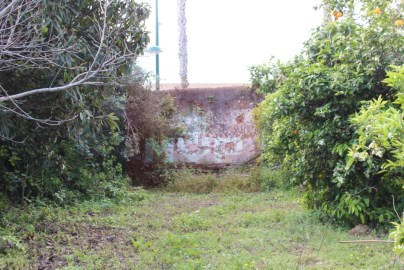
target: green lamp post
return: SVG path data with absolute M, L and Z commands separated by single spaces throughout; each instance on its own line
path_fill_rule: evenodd
M 158 10 L 158 0 L 156 0 L 156 45 L 148 48 L 148 52 L 156 55 L 156 89 L 157 91 L 160 90 L 160 72 L 159 59 L 159 55 L 162 51 L 160 47 L 159 46 L 159 29 Z
M 158 12 L 158 0 L 156 0 L 156 46 L 159 50 L 160 49 L 158 53 L 156 53 L 156 89 L 157 91 L 160 90 L 160 75 L 159 58 L 159 54 L 161 51 L 161 49 L 159 47 L 159 29 Z

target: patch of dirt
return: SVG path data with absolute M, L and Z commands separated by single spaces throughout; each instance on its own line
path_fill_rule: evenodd
M 120 250 L 127 250 L 131 244 L 130 239 L 131 230 L 127 228 L 119 228 L 102 225 L 100 226 L 84 223 L 75 224 L 50 222 L 50 223 L 43 222 L 36 225 L 37 233 L 47 235 L 47 239 L 41 239 L 42 235 L 38 235 L 38 240 L 35 238 L 29 241 L 29 248 L 38 260 L 33 264 L 31 269 L 57 269 L 68 265 L 67 257 L 71 257 L 75 265 L 80 265 L 80 259 L 77 254 L 82 253 L 86 254 L 89 250 L 92 253 L 103 250 L 108 249 L 115 251 L 115 256 L 120 257 Z

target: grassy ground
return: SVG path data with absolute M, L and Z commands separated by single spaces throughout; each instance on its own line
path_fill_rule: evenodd
M 219 269 L 402 269 L 404 264 L 391 253 L 391 244 L 340 244 L 340 240 L 386 238 L 388 236 L 372 234 L 360 237 L 350 236 L 346 230 L 319 223 L 310 213 L 302 209 L 299 202 L 300 194 L 295 191 L 274 191 L 266 193 L 211 193 L 199 194 L 156 191 L 151 192 L 137 191 L 132 199 L 118 205 L 107 201 L 101 202 L 84 203 L 74 207 L 62 208 L 45 206 L 11 211 L 2 217 L 4 227 L 0 232 L 0 269 Z

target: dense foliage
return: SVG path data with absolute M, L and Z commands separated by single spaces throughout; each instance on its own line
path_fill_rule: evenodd
M 396 170 L 401 170 L 404 166 L 404 126 L 403 122 L 404 118 L 404 65 L 400 67 L 393 67 L 394 71 L 387 71 L 387 77 L 383 82 L 398 90 L 395 99 L 392 104 L 380 97 L 372 100 L 362 107 L 360 111 L 354 115 L 350 120 L 358 137 L 356 142 L 348 153 L 347 167 L 348 169 L 354 164 L 358 162 L 365 163 L 369 171 L 373 170 L 387 172 L 395 174 Z M 373 159 L 369 162 L 372 157 L 378 157 L 378 159 Z M 404 180 L 402 183 L 404 189 Z
M 119 128 L 123 120 L 126 92 L 124 88 L 111 85 L 97 86 L 82 85 L 66 91 L 33 95 L 16 102 L 6 101 L 0 104 L 0 208 L 6 205 L 8 200 L 26 203 L 36 198 L 49 199 L 58 203 L 69 203 L 78 199 L 104 197 L 119 197 L 129 180 L 122 174 L 122 166 L 118 161 L 123 142 L 124 130 Z M 96 38 L 99 34 L 96 22 L 102 15 L 100 2 L 93 0 L 56 1 L 52 0 L 42 0 L 41 12 L 36 19 L 41 23 L 42 38 L 46 40 L 58 40 L 57 48 L 62 48 L 65 53 L 55 53 L 51 62 L 38 68 L 23 67 L 0 72 L 0 85 L 7 90 L 9 95 L 36 88 L 63 85 L 70 81 L 80 72 L 84 72 L 94 60 L 99 43 Z M 129 49 L 140 54 L 147 44 L 148 38 L 144 24 L 149 12 L 148 7 L 130 0 L 112 0 L 106 18 L 109 32 L 116 35 L 108 37 L 115 42 L 106 44 L 110 53 Z M 135 57 L 108 67 L 108 72 L 103 73 L 103 83 L 130 73 Z M 101 59 L 106 55 L 97 55 Z M 70 51 L 64 48 L 75 48 Z
M 351 121 L 355 129 L 357 140 L 348 153 L 346 169 L 351 169 L 359 164 L 365 167 L 367 174 L 384 173 L 383 180 L 385 180 L 387 185 L 404 190 L 404 175 L 403 173 L 404 163 L 404 80 L 404 65 L 400 67 L 391 67 L 395 70 L 387 72 L 387 78 L 383 81 L 397 90 L 396 99 L 391 103 L 380 98 L 374 99 L 361 108 L 360 112 L 352 116 Z M 397 222 L 393 222 L 395 229 L 390 235 L 395 241 L 395 252 L 399 254 L 404 254 L 404 228 L 401 219 L 401 224 Z M 395 213 L 400 219 L 400 213 L 398 213 L 395 204 L 394 194 L 392 194 L 393 206 Z M 341 181 L 341 186 L 345 183 Z M 400 203 L 402 198 L 398 198 Z
M 403 29 L 398 20 L 403 16 L 403 3 L 394 5 L 392 1 L 380 1 L 372 0 L 352 1 L 325 1 L 335 21 L 325 23 L 314 31 L 311 38 L 306 42 L 304 52 L 289 63 L 266 64 L 252 68 L 253 81 L 260 90 L 267 93 L 266 98 L 255 112 L 264 150 L 263 159 L 272 164 L 281 164 L 291 170 L 291 182 L 306 187 L 306 203 L 310 208 L 319 209 L 324 217 L 332 217 L 338 221 L 351 224 L 364 223 L 381 223 L 398 218 L 393 209 L 393 196 L 397 209 L 404 209 L 404 196 L 402 188 L 404 176 L 402 164 L 388 170 L 389 159 L 397 160 L 397 155 L 402 155 L 402 149 L 395 145 L 402 137 L 403 122 L 401 110 L 394 120 L 389 120 L 392 124 L 378 123 L 365 114 L 366 109 L 371 114 L 378 101 L 363 103 L 379 97 L 380 106 L 386 102 L 390 104 L 398 90 L 384 81 L 389 65 L 402 65 L 404 61 L 404 46 Z M 369 149 L 370 137 L 363 141 L 363 136 L 368 136 L 367 122 L 374 124 L 383 124 L 383 134 L 394 134 L 396 141 L 391 141 L 391 149 L 383 156 L 377 153 L 352 165 L 352 149 L 359 149 L 364 142 Z M 350 118 L 366 104 L 360 114 Z M 390 110 L 400 110 L 392 107 L 384 113 Z M 385 170 L 381 172 L 384 163 Z
M 185 129 L 178 120 L 178 116 L 174 103 L 174 98 L 168 93 L 164 91 L 152 93 L 149 89 L 145 89 L 140 85 L 132 85 L 127 88 L 128 92 L 128 96 L 126 108 L 127 126 L 126 148 L 127 168 L 127 173 L 131 177 L 133 185 L 142 186 L 158 186 L 166 183 L 169 172 L 169 165 L 166 156 L 165 151 L 167 140 L 173 140 L 181 136 Z

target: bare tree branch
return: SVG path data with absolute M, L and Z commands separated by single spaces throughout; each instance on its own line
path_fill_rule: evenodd
M 10 141 L 14 143 L 21 144 L 25 143 L 25 142 L 27 138 L 23 139 L 25 140 L 19 141 L 14 140 L 14 137 L 11 137 L 11 138 L 0 133 L 0 139 L 4 140 L 5 141 Z
M 4 17 L 7 13 L 9 13 L 12 8 L 16 5 L 19 0 L 13 0 L 12 2 L 3 8 L 2 9 L 0 12 L 0 18 Z M 3 4 L 5 4 L 4 2 Z
M 45 41 L 40 34 L 42 30 L 38 20 L 40 16 L 41 8 L 39 0 L 14 0 L 7 5 L 5 1 L 0 2 L 0 71 L 28 68 L 42 68 L 47 64 L 52 63 L 54 53 L 61 53 L 63 49 L 57 48 L 56 44 L 59 38 L 52 38 L 51 40 Z
M 0 110 L 4 112 L 10 112 L 26 119 L 34 121 L 38 124 L 43 124 L 53 126 L 57 126 L 69 121 L 71 121 L 78 117 L 76 115 L 68 119 L 58 120 L 54 120 L 49 118 L 47 119 L 42 119 L 36 118 L 31 115 L 21 108 L 21 107 L 17 102 L 17 101 L 12 99 L 10 100 L 12 104 L 13 106 L 14 104 L 14 108 L 11 108 L 0 104 Z M 7 97 L 7 92 L 0 86 L 0 90 L 4 90 L 3 91 Z M 5 138 L 4 136 L 1 137 Z
M 102 15 L 98 18 L 93 18 L 93 26 L 97 28 L 98 36 L 94 36 L 92 42 L 97 45 L 96 53 L 92 56 L 92 60 L 85 65 L 73 67 L 68 67 L 57 65 L 54 60 L 55 54 L 59 54 L 65 52 L 75 57 L 79 55 L 79 51 L 74 51 L 75 48 L 67 46 L 64 48 L 56 47 L 57 40 L 44 41 L 40 38 L 41 32 L 40 25 L 36 23 L 36 18 L 40 9 L 40 4 L 39 0 L 11 0 L 13 1 L 2 9 L 0 19 L 0 71 L 4 70 L 27 67 L 44 69 L 56 66 L 62 69 L 73 70 L 77 70 L 77 75 L 71 80 L 62 85 L 44 87 L 25 91 L 18 91 L 18 89 L 12 89 L 15 91 L 3 91 L 3 95 L 0 94 L 0 102 L 10 101 L 30 96 L 35 94 L 65 91 L 77 87 L 88 85 L 95 85 L 116 84 L 116 81 L 110 80 L 108 83 L 104 78 L 111 78 L 111 70 L 115 69 L 130 60 L 136 58 L 137 53 L 130 51 L 127 45 L 128 40 L 124 40 L 124 50 L 120 51 L 112 50 L 117 44 L 116 36 L 124 34 L 125 29 L 116 30 L 113 26 L 109 25 L 107 16 L 111 1 L 98 1 Z M 10 14 L 13 14 L 15 20 L 10 20 Z M 119 25 L 120 21 L 114 22 L 114 26 Z M 4 94 L 8 92 L 17 94 Z M 128 18 L 122 18 L 123 21 Z

